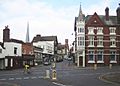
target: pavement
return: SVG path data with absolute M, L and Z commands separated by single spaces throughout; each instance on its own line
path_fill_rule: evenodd
M 115 85 L 119 85 L 120 86 L 120 72 L 116 73 L 111 73 L 100 76 L 100 79 L 105 82 L 115 84 Z
M 111 73 L 105 74 L 100 76 L 99 79 L 105 82 L 114 84 L 120 86 L 120 72 L 115 72 L 117 73 Z M 60 70 L 58 69 L 63 69 L 63 65 L 65 70 L 68 69 L 68 70 L 71 69 L 78 69 L 76 70 L 82 69 L 86 69 L 84 70 L 91 69 L 95 69 L 92 67 L 79 68 L 75 66 L 74 67 L 71 63 L 70 65 L 66 64 L 66 66 L 62 64 L 60 64 L 62 65 L 58 67 L 61 67 L 57 69 Z M 16 84 L 5 82 L 0 82 L 0 86 L 21 86 Z M 40 68 L 47 69 L 50 67 L 46 66 L 45 66 Z M 114 69 L 119 68 L 119 66 L 114 66 L 113 70 Z M 39 67 L 35 67 L 32 69 L 36 69 L 40 67 L 38 66 Z M 60 83 L 62 83 L 63 82 L 59 83 L 60 84 L 62 85 L 59 86 L 65 86 Z M 19 71 L 19 69 L 17 70 L 12 70 L 15 71 Z M 59 84 L 55 82 L 54 82 L 52 83 L 57 84 Z M 101 68 L 103 67 L 100 67 L 97 69 Z M 58 64 L 59 64 L 59 63 L 58 62 Z M 111 70 L 112 70 L 112 69 L 111 68 Z M 3 72 L 4 72 L 4 71 L 3 70 Z

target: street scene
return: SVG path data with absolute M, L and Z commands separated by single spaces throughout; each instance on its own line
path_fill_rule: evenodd
M 73 65 L 71 61 L 70 63 L 70 65 L 68 60 L 64 60 L 63 62 L 56 63 L 56 69 L 55 67 L 56 73 L 56 79 L 53 79 L 51 65 L 47 66 L 39 66 L 33 67 L 31 68 L 31 72 L 32 73 L 28 74 L 23 73 L 23 69 L 19 69 L 8 71 L 0 71 L 0 86 L 89 86 L 118 86 L 120 85 L 120 67 L 118 66 L 113 66 L 110 70 L 108 66 L 104 67 L 98 67 L 95 71 L 94 67 L 82 68 L 78 68 L 74 66 Z M 112 81 L 108 81 L 102 77 L 109 74 L 115 74 L 117 73 L 119 74 L 118 77 L 119 81 L 117 80 L 119 82 Z M 46 76 L 46 70 L 48 70 L 50 71 L 48 79 Z M 110 78 L 112 78 L 111 75 Z
M 120 86 L 120 0 L 0 0 L 0 60 L 0 86 Z

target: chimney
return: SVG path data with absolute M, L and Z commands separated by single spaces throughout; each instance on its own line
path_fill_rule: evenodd
M 106 21 L 109 21 L 109 9 L 110 8 L 106 7 L 105 12 L 105 17 Z
M 68 39 L 65 39 L 65 44 L 68 44 Z
M 119 2 L 119 6 L 116 11 L 117 15 L 117 24 L 120 24 L 120 4 Z
M 39 34 L 37 34 L 36 37 L 41 37 L 41 35 Z
M 8 42 L 10 39 L 10 28 L 9 30 L 8 26 L 9 25 L 5 26 L 5 29 L 3 29 L 3 42 Z

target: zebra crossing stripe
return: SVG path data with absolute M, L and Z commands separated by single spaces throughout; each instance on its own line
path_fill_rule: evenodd
M 2 79 L 0 79 L 2 81 L 7 80 L 4 78 Z
M 38 77 L 31 77 L 31 79 L 36 79 Z
M 10 78 L 7 80 L 14 80 L 16 78 Z
M 29 77 L 25 77 L 22 79 L 29 79 Z
M 43 76 L 38 76 L 38 78 L 43 78 Z
M 21 80 L 23 78 L 16 78 L 16 80 Z
M 1 78 L 0 81 L 11 80 L 21 80 L 34 79 L 41 79 L 45 77 L 43 76 L 34 76 L 32 77 L 21 77 L 11 78 L 13 77 L 9 78 Z

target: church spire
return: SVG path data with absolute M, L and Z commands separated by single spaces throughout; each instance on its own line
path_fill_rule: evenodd
M 80 5 L 79 11 L 78 20 L 81 21 L 83 20 L 83 15 L 81 7 L 81 2 Z
M 27 27 L 26 38 L 26 43 L 29 43 L 30 42 L 29 37 L 29 22 L 27 22 Z

